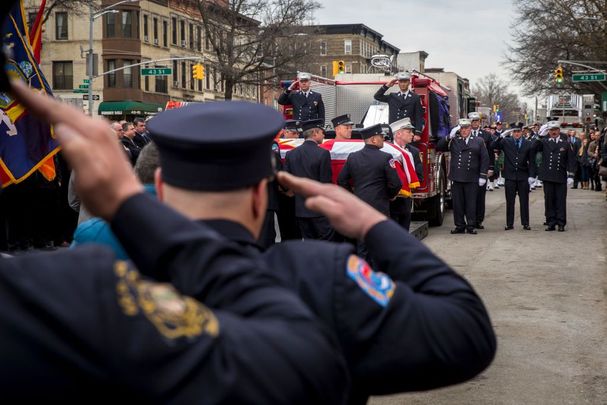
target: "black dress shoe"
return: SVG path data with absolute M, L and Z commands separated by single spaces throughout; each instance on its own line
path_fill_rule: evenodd
M 549 224 L 547 222 L 543 222 L 544 227 L 545 226 Z
M 469 234 L 471 234 L 476 235 L 477 233 L 477 231 L 473 228 L 469 228 L 465 231 Z
M 505 228 L 504 228 L 506 231 L 514 229 L 513 226 L 505 226 Z
M 561 225 L 559 225 L 558 228 L 558 232 L 563 232 L 565 231 L 565 227 Z
M 451 234 L 463 234 L 465 233 L 465 229 L 463 228 L 456 228 L 450 231 Z
M 531 230 L 530 226 L 529 225 L 525 225 L 524 224 L 523 229 L 529 231 L 527 230 Z
M 480 223 L 476 225 L 475 226 L 476 229 L 480 229 L 482 230 L 486 228 L 481 224 L 483 223 Z
M 555 229 L 555 226 L 549 226 L 544 230 L 547 231 L 555 231 L 556 227 Z

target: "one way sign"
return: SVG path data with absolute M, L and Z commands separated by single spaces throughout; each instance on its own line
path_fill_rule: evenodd
M 100 100 L 100 96 L 98 95 L 93 95 L 93 100 L 96 101 Z M 89 96 L 87 95 L 83 95 L 82 97 L 84 101 L 88 101 L 89 100 Z

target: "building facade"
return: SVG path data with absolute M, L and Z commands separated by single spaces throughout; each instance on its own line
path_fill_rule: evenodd
M 400 49 L 383 40 L 383 35 L 363 24 L 339 24 L 337 25 L 312 25 L 304 28 L 305 33 L 310 36 L 311 46 L 311 52 L 309 56 L 307 65 L 303 70 L 307 70 L 311 73 L 322 77 L 333 78 L 333 61 L 344 61 L 346 74 L 373 73 L 381 73 L 382 70 L 375 68 L 371 65 L 372 56 L 380 54 L 394 57 L 394 69 Z
M 87 6 L 79 11 L 66 11 L 58 7 L 52 10 L 43 28 L 41 66 L 56 96 L 88 111 L 86 87 L 92 85 L 94 102 L 94 113 L 113 119 L 155 114 L 163 108 L 168 100 L 201 102 L 224 99 L 224 85 L 219 72 L 215 67 L 215 57 L 206 38 L 195 2 L 186 0 L 144 0 L 136 2 L 120 2 L 116 0 L 101 0 L 99 10 L 107 9 L 105 13 L 98 11 L 93 24 L 93 47 L 96 78 L 89 84 L 87 80 L 86 52 L 89 47 L 89 28 L 90 14 Z M 233 99 L 257 101 L 259 89 L 252 85 L 236 87 Z M 141 68 L 171 68 L 171 74 L 167 76 L 144 76 Z M 193 79 L 191 67 L 201 62 L 205 68 L 205 78 L 200 80 Z M 39 1 L 29 0 L 25 2 L 30 18 L 37 12 Z

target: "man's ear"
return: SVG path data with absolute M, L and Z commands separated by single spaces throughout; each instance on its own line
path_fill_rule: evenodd
M 252 207 L 254 215 L 257 218 L 261 217 L 265 218 L 268 202 L 268 195 L 267 190 L 268 180 L 264 179 L 253 187 L 253 207 Z
M 154 183 L 158 200 L 163 201 L 164 201 L 163 189 L 162 172 L 161 168 L 159 167 L 155 170 L 154 179 Z

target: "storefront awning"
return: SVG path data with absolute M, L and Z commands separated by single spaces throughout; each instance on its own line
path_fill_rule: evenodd
M 122 116 L 126 115 L 145 116 L 154 115 L 162 111 L 163 111 L 163 105 L 152 103 L 145 103 L 133 101 L 117 101 L 113 102 L 104 102 L 100 103 L 98 111 L 100 115 L 107 116 Z

